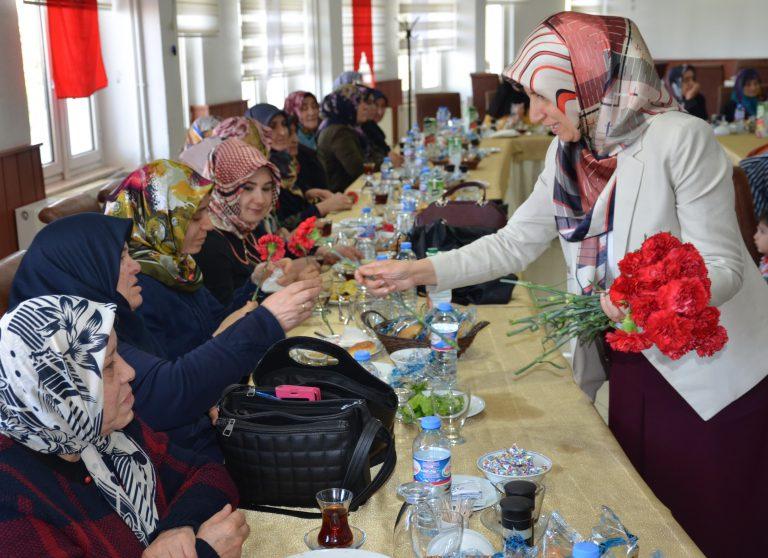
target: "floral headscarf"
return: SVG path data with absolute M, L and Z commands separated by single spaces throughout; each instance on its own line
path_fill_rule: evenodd
M 187 133 L 185 145 L 185 149 L 200 142 L 204 139 L 212 135 L 213 131 L 220 122 L 220 119 L 214 116 L 201 116 L 195 120 L 190 127 Z
M 333 89 L 337 90 L 346 85 L 353 85 L 362 83 L 363 77 L 361 73 L 356 71 L 346 71 L 339 74 L 333 83 Z
M 654 115 L 679 108 L 656 73 L 653 60 L 635 24 L 627 18 L 588 15 L 574 12 L 562 12 L 549 17 L 530 34 L 514 63 L 504 71 L 505 77 L 526 87 L 555 104 L 581 131 L 582 139 L 578 142 L 558 142 L 554 197 L 555 217 L 560 235 L 567 241 L 580 243 L 576 277 L 584 294 L 593 292 L 595 285 L 603 289 L 606 284 L 608 233 L 612 230 L 614 181 L 610 182 L 616 168 L 616 153 L 640 137 Z
M 311 93 L 306 91 L 294 91 L 287 96 L 284 102 L 284 107 L 283 109 L 286 114 L 299 118 L 301 107 L 305 98 L 309 96 L 316 100 L 315 96 Z
M 357 121 L 357 110 L 360 104 L 367 95 L 367 89 L 356 85 L 345 85 L 325 96 L 321 105 L 321 115 L 323 118 L 318 130 L 323 130 L 328 126 L 334 124 L 348 125 L 354 128 L 361 134 Z
M 102 373 L 109 337 L 115 318 L 115 305 L 92 302 L 75 296 L 45 296 L 26 300 L 4 315 L 0 323 L 0 433 L 37 452 L 52 455 L 78 454 L 102 495 L 146 547 L 158 523 L 156 503 L 156 473 L 145 451 L 128 436 L 119 430 L 105 436 L 101 434 L 104 408 L 103 381 Z
M 276 207 L 280 186 L 280 173 L 275 165 L 270 162 L 267 157 L 254 147 L 237 138 L 230 138 L 219 144 L 212 153 L 208 166 L 210 177 L 214 182 L 214 188 L 209 207 L 213 224 L 218 229 L 230 232 L 242 238 L 256 227 L 243 221 L 240 216 L 240 199 L 242 191 L 241 185 L 246 182 L 260 169 L 265 167 L 271 172 L 273 179 L 272 195 L 273 195 L 272 207 Z
M 202 274 L 191 255 L 181 253 L 185 235 L 190 221 L 204 197 L 212 190 L 213 184 L 184 164 L 168 160 L 158 160 L 144 166 L 130 174 L 113 193 L 105 207 L 105 214 L 132 219 L 133 227 L 129 247 L 131 257 L 140 263 L 142 272 L 177 290 L 194 291 L 202 286 Z
M 264 155 L 268 155 L 272 142 L 270 128 L 253 119 L 245 117 L 231 117 L 221 122 L 213 131 L 213 135 L 223 140 L 234 138 L 240 139 L 254 147 Z

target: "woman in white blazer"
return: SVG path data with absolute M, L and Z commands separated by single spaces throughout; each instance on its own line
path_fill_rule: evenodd
M 768 290 L 750 259 L 737 227 L 731 167 L 706 122 L 681 112 L 655 72 L 653 61 L 635 25 L 627 19 L 564 12 L 550 17 L 529 36 L 516 61 L 504 72 L 507 78 L 525 87 L 531 98 L 531 120 L 550 126 L 555 136 L 533 193 L 498 233 L 481 238 L 469 246 L 415 262 L 376 262 L 360 268 L 356 277 L 380 295 L 420 284 L 437 285 L 440 290 L 478 283 L 526 269 L 559 236 L 569 271 L 567 284 L 572 292 L 591 293 L 595 285 L 604 291 L 619 273 L 617 264 L 627 252 L 638 249 L 646 237 L 665 230 L 696 247 L 704 257 L 711 283 L 712 304 L 718 306 L 730 339 L 724 349 L 711 358 L 699 358 L 693 353 L 673 362 L 654 348 L 641 354 L 611 352 L 609 425 L 633 464 L 707 556 L 740 556 L 750 554 L 739 542 L 763 517 L 768 461 Z M 579 345 L 574 356 L 575 380 L 592 398 L 605 378 L 595 347 Z M 624 315 L 602 294 L 603 310 L 617 322 Z

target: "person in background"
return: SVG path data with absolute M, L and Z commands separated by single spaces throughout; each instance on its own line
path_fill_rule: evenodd
M 734 121 L 736 109 L 740 106 L 744 109 L 745 118 L 755 117 L 757 112 L 757 103 L 764 99 L 760 77 L 756 70 L 749 68 L 745 68 L 739 71 L 735 79 L 733 90 L 730 98 L 722 108 L 721 112 L 729 122 Z
M 636 470 L 708 558 L 728 558 L 753 555 L 754 541 L 741 535 L 761 530 L 768 491 L 768 355 L 768 293 L 740 235 L 734 205 L 732 167 L 707 123 L 681 111 L 654 69 L 654 62 L 636 25 L 629 19 L 613 16 L 598 16 L 568 11 L 550 16 L 531 33 L 504 76 L 522 85 L 531 98 L 530 121 L 548 126 L 555 135 L 534 191 L 514 213 L 505 228 L 461 248 L 416 261 L 386 261 L 367 264 L 356 270 L 356 277 L 375 297 L 423 284 L 446 290 L 521 272 L 559 237 L 568 268 L 567 285 L 571 293 L 601 297 L 600 305 L 612 322 L 622 322 L 626 309 L 617 308 L 606 294 L 620 275 L 622 259 L 655 233 L 666 232 L 693 245 L 702 256 L 711 283 L 708 303 L 716 307 L 729 341 L 712 359 L 690 354 L 673 361 L 654 347 L 634 354 L 610 349 L 609 427 Z M 574 379 L 592 399 L 606 377 L 596 345 L 576 342 L 573 352 Z M 738 502 L 739 521 L 733 522 L 733 502 Z M 717 456 L 729 456 L 725 471 Z M 712 488 L 726 482 L 727 492 Z
M 308 191 L 310 198 L 314 194 L 313 190 L 318 189 L 330 191 L 327 174 L 315 150 L 308 148 L 305 144 L 301 143 L 301 139 L 298 131 L 301 126 L 296 117 L 289 117 L 287 123 L 289 130 L 289 152 L 296 161 L 297 165 L 297 171 L 296 186 L 303 191 L 306 197 Z
M 758 252 L 761 254 L 761 258 L 759 268 L 763 278 L 768 284 L 768 211 L 762 213 L 759 219 L 757 229 L 753 238 Z
M 701 119 L 708 120 L 705 98 L 701 92 L 701 86 L 696 80 L 696 76 L 694 67 L 686 64 L 676 66 L 671 68 L 667 76 L 667 84 L 673 96 L 680 105 L 688 113 Z
M 335 91 L 346 85 L 358 85 L 363 83 L 363 77 L 361 73 L 356 71 L 344 71 L 334 80 L 333 85 L 333 90 Z
M 372 117 L 372 101 L 367 88 L 354 85 L 345 85 L 325 97 L 321 106 L 322 122 L 319 129 L 318 144 L 318 155 L 328 174 L 330 189 L 336 192 L 342 192 L 363 173 L 364 163 L 368 160 L 369 142 L 360 126 Z
M 370 146 L 370 151 L 376 154 L 371 157 L 376 161 L 381 161 L 384 157 L 389 156 L 394 166 L 400 166 L 402 163 L 402 157 L 399 153 L 392 151 L 386 140 L 386 135 L 379 125 L 385 114 L 388 104 L 388 99 L 379 89 L 370 88 L 370 95 L 373 100 L 373 109 L 369 115 L 369 119 L 364 122 L 361 127 Z
M 301 145 L 314 151 L 317 151 L 317 132 L 320 122 L 320 114 L 319 105 L 316 97 L 311 93 L 304 91 L 294 91 L 286 97 L 283 110 L 288 115 L 298 119 L 298 138 Z
M 0 319 L 0 443 L 0 546 L 4 557 L 41 556 L 96 556 L 108 558 L 239 557 L 249 531 L 243 512 L 237 510 L 238 492 L 224 466 L 198 453 L 176 447 L 165 435 L 155 433 L 134 415 L 131 385 L 135 372 L 119 354 L 113 326 L 116 318 L 115 306 L 67 296 L 45 296 L 24 301 Z
M 142 267 L 129 256 L 128 247 L 132 232 L 133 221 L 94 213 L 82 213 L 57 220 L 40 231 L 30 245 L 15 276 L 9 299 L 11 309 L 30 298 L 51 295 L 70 295 L 114 306 L 116 310 L 115 330 L 120 354 L 137 373 L 131 384 L 134 397 L 134 408 L 151 429 L 167 434 L 173 444 L 223 461 L 207 411 L 215 404 L 224 388 L 248 375 L 273 343 L 284 338 L 284 334 L 307 315 L 301 306 L 312 299 L 313 291 L 303 292 L 299 284 L 293 284 L 270 296 L 257 308 L 247 313 L 218 334 L 176 358 L 168 359 L 159 338 L 151 333 L 137 310 L 145 301 L 137 278 Z
M 496 121 L 504 119 L 510 115 L 513 108 L 515 109 L 515 117 L 519 120 L 525 118 L 530 106 L 530 99 L 522 88 L 513 84 L 500 77 L 500 82 L 493 97 L 486 113 L 484 124 L 490 125 L 494 120 Z M 503 128 L 503 124 L 497 124 L 497 127 Z
M 201 116 L 193 122 L 188 131 L 185 142 L 185 149 L 197 144 L 206 138 L 212 135 L 215 128 L 219 125 L 220 121 L 216 116 Z
M 313 188 L 305 192 L 296 186 L 298 174 L 298 163 L 288 152 L 290 131 L 287 125 L 287 114 L 273 105 L 262 103 L 249 108 L 246 116 L 271 129 L 270 161 L 279 169 L 282 181 L 277 211 L 278 223 L 290 231 L 311 216 L 324 217 L 332 212 L 348 210 L 353 205 L 349 197 L 323 189 Z M 309 202 L 307 198 L 320 199 L 317 204 Z

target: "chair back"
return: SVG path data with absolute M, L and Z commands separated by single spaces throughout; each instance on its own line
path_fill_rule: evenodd
M 718 89 L 717 104 L 715 108 L 717 113 L 721 113 L 722 109 L 727 102 L 730 98 L 733 90 L 732 86 L 721 85 Z
M 38 217 L 41 222 L 48 224 L 58 219 L 75 214 L 87 212 L 94 212 L 101 213 L 102 209 L 99 204 L 96 198 L 88 194 L 83 193 L 58 200 L 41 210 Z
M 470 73 L 472 85 L 472 100 L 481 120 L 484 118 L 487 108 L 487 91 L 495 92 L 499 84 L 499 75 L 494 73 Z
M 0 317 L 8 310 L 9 295 L 15 274 L 19 267 L 25 252 L 25 250 L 15 252 L 0 260 Z
M 496 94 L 496 90 L 490 90 L 485 92 L 485 114 L 489 110 L 492 103 L 494 99 Z
M 752 194 L 747 176 L 744 170 L 738 166 L 734 166 L 733 171 L 733 180 L 735 191 L 735 206 L 738 223 L 741 235 L 754 262 L 758 264 L 760 257 L 753 240 L 753 236 L 757 227 L 757 220 L 755 216 Z
M 439 107 L 446 106 L 454 117 L 461 118 L 461 101 L 459 92 L 441 92 L 437 93 L 417 93 L 415 97 L 416 101 L 417 125 L 422 126 L 425 118 L 435 116 Z

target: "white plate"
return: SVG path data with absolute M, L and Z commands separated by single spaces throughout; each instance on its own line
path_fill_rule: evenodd
M 452 477 L 452 482 L 455 481 L 463 482 L 471 480 L 475 481 L 480 486 L 482 494 L 482 498 L 480 500 L 476 500 L 473 509 L 474 511 L 478 511 L 495 504 L 499 501 L 500 494 L 488 480 L 482 477 L 472 475 L 454 474 Z
M 370 551 L 358 549 L 325 549 L 321 550 L 314 550 L 289 556 L 288 558 L 390 558 L 389 556 Z
M 471 398 L 467 417 L 469 418 L 477 415 L 482 412 L 485 408 L 485 401 L 480 397 L 475 395 L 471 395 Z
M 464 529 L 461 544 L 461 550 L 466 552 L 473 551 L 482 555 L 493 555 L 495 551 L 493 544 L 488 539 L 478 532 L 471 529 Z M 449 544 L 448 540 L 443 540 L 451 537 L 448 533 L 444 535 L 439 535 L 432 540 L 429 545 L 427 551 L 429 555 L 442 556 L 447 549 L 445 545 Z

